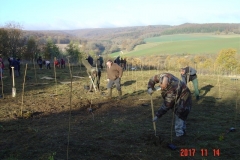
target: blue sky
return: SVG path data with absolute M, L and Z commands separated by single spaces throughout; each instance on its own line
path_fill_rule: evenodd
M 240 23 L 240 0 L 0 0 L 0 26 L 4 26 L 6 23 L 15 22 L 22 24 L 24 30 L 66 30 L 88 28 L 100 28 L 119 27 L 134 26 L 157 25 L 179 25 L 185 23 Z

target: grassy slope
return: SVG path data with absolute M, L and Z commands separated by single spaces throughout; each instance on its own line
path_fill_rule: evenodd
M 149 38 L 145 39 L 146 43 L 146 44 L 141 45 L 137 46 L 134 50 L 124 55 L 127 56 L 142 56 L 158 54 L 183 54 L 181 53 L 198 54 L 206 53 L 213 54 L 218 53 L 220 50 L 229 48 L 233 48 L 238 50 L 239 52 L 240 48 L 240 40 L 239 36 L 233 35 L 222 35 L 216 36 L 218 35 L 202 34 L 193 34 L 187 35 L 189 34 L 185 35 L 177 35 L 165 36 Z M 112 56 L 116 56 L 119 55 L 119 52 L 115 53 L 113 53 Z

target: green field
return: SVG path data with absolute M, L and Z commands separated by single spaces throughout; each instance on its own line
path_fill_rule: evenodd
M 240 47 L 240 36 L 238 35 L 224 35 L 202 34 L 180 34 L 178 35 L 167 35 L 158 37 L 154 37 L 145 39 L 146 44 L 138 45 L 134 50 L 129 52 L 125 52 L 124 56 L 130 57 L 132 56 L 134 57 L 151 55 L 170 54 L 215 54 L 222 50 L 223 49 L 233 48 L 237 50 L 239 53 Z M 112 54 L 113 57 L 118 56 L 120 52 L 117 52 Z

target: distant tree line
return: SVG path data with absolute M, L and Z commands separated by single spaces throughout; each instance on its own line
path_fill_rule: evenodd
M 239 27 L 240 24 L 223 24 L 219 23 L 201 24 L 185 24 L 177 26 L 159 25 L 129 27 L 101 29 L 86 29 L 80 30 L 58 31 L 26 31 L 22 30 L 20 25 L 15 23 L 8 23 L 7 25 L 0 29 L 0 52 L 1 56 L 7 56 L 20 57 L 26 59 L 36 59 L 39 55 L 51 59 L 57 56 L 69 56 L 69 54 L 73 54 L 74 60 L 78 61 L 82 54 L 89 54 L 93 56 L 101 54 L 109 54 L 121 51 L 131 51 L 138 45 L 145 43 L 144 40 L 146 38 L 159 36 L 168 34 L 191 33 L 213 33 L 218 34 L 222 33 L 226 34 L 230 33 L 240 34 Z M 60 50 L 58 44 L 68 44 L 64 51 Z M 76 58 L 77 54 L 79 58 Z
M 189 33 L 214 33 L 218 34 L 222 33 L 227 34 L 231 32 L 236 34 L 240 34 L 240 32 L 239 28 L 240 24 L 226 24 L 216 23 L 213 23 L 209 24 L 185 24 L 173 27 L 167 29 L 162 32 L 162 35 L 174 34 Z
M 67 46 L 65 52 L 60 51 L 59 47 L 55 44 L 55 40 L 54 42 L 51 37 L 47 37 L 49 38 L 43 40 L 42 37 L 39 37 L 34 34 L 31 36 L 26 36 L 26 35 L 19 24 L 15 23 L 10 23 L 3 27 L 5 28 L 0 28 L 0 57 L 6 59 L 9 57 L 18 58 L 30 61 L 35 60 L 40 56 L 44 59 L 54 60 L 54 57 L 60 58 L 69 56 L 70 58 L 76 62 L 78 62 L 82 56 L 80 50 L 79 45 L 75 42 L 71 41 Z
M 236 75 L 240 74 L 240 63 L 239 61 L 240 55 L 237 54 L 237 50 L 235 49 L 230 48 L 226 49 L 222 49 L 218 54 L 200 54 L 196 55 L 192 54 L 186 54 L 164 55 L 154 55 L 138 57 L 127 57 L 127 59 L 128 65 L 136 67 L 140 69 L 160 69 L 174 71 L 179 72 L 179 69 L 183 67 L 190 66 L 195 68 L 199 71 L 197 72 L 203 74 L 215 75 L 213 74 L 232 75 Z

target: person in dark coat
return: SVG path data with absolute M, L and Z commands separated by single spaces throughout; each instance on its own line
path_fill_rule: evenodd
M 17 62 L 18 68 L 17 72 L 18 70 L 18 74 L 20 77 L 20 58 L 16 58 L 18 59 L 16 60 Z
M 88 57 L 86 59 L 91 66 L 93 66 L 93 59 L 89 54 Z
M 62 57 L 60 62 L 61 64 L 61 68 L 65 68 L 65 61 Z
M 9 75 L 12 76 L 12 68 L 10 68 L 14 65 L 12 65 L 13 61 L 13 58 L 12 57 L 8 57 L 9 67 L 8 65 L 9 71 Z
M 38 64 L 40 69 L 42 69 L 42 67 L 43 61 L 41 56 L 39 56 L 39 58 L 37 60 L 37 64 Z
M 19 64 L 18 61 L 14 58 L 13 57 L 12 63 L 12 67 L 14 67 L 14 72 L 15 76 L 19 76 L 19 72 L 17 71 L 19 71 L 18 66 L 19 68 Z
M 127 61 L 125 57 L 123 60 L 123 67 L 124 65 L 123 70 L 126 70 L 126 67 Z
M 98 59 L 100 68 L 103 69 L 103 65 L 104 61 L 102 56 L 100 54 Z
M 120 56 L 118 56 L 114 61 L 114 63 L 118 64 L 120 67 L 121 59 L 120 61 Z
M 120 61 L 120 65 L 123 69 L 124 71 L 124 60 L 121 56 Z

